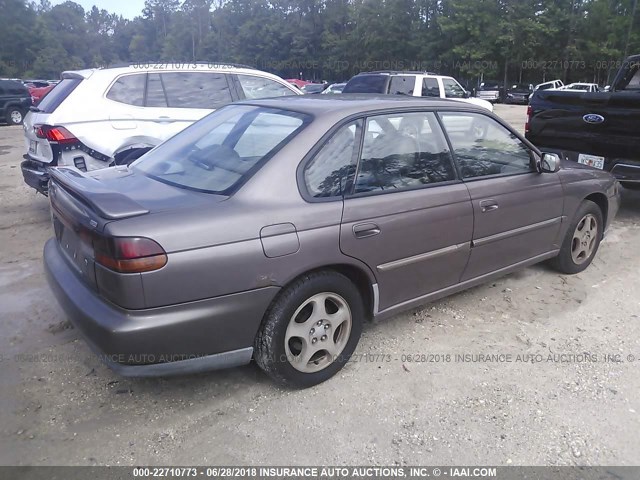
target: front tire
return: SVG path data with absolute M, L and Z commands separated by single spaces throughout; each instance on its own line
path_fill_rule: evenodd
M 7 114 L 7 123 L 10 125 L 22 125 L 24 118 L 24 114 L 20 108 L 16 107 L 9 107 Z
M 321 271 L 304 275 L 282 291 L 267 312 L 255 340 L 254 355 L 257 364 L 274 380 L 289 387 L 304 388 L 311 387 L 327 380 L 343 368 L 355 350 L 361 334 L 364 315 L 363 301 L 357 288 L 346 276 L 330 271 Z
M 564 274 L 575 274 L 584 271 L 591 263 L 596 254 L 603 235 L 604 224 L 602 211 L 597 204 L 588 200 L 584 200 L 579 207 L 573 221 L 569 227 L 562 244 L 560 252 L 556 258 L 551 261 L 552 266 Z

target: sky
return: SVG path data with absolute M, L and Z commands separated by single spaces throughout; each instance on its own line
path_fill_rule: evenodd
M 119 14 L 128 19 L 132 19 L 136 16 L 140 15 L 144 6 L 144 0 L 71 0 L 79 4 L 88 12 L 94 4 L 100 9 L 104 9 L 111 13 Z M 51 0 L 51 5 L 63 4 L 65 0 Z

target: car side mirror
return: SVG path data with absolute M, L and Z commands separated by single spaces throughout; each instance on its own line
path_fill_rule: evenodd
M 543 153 L 543 154 L 539 163 L 539 171 L 542 173 L 556 173 L 560 168 L 560 158 L 557 154 L 549 153 Z
M 463 98 L 470 98 L 471 96 L 470 92 L 465 90 L 463 94 Z

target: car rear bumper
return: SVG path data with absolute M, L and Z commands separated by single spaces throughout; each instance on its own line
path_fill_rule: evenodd
M 48 195 L 48 189 L 49 175 L 46 167 L 43 163 L 31 160 L 28 155 L 24 155 L 25 160 L 21 164 L 22 175 L 25 183 L 44 195 Z
M 198 372 L 238 366 L 248 363 L 252 356 L 254 338 L 264 314 L 279 289 L 274 286 L 171 306 L 139 310 L 126 310 L 109 303 L 88 287 L 67 264 L 55 239 L 50 239 L 44 247 L 44 264 L 49 284 L 63 309 L 73 324 L 83 335 L 102 361 L 122 376 L 163 376 Z

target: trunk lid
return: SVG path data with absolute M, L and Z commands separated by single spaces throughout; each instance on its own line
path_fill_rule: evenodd
M 169 210 L 187 208 L 192 209 L 205 207 L 226 199 L 226 196 L 197 192 L 159 182 L 126 166 L 118 166 L 86 173 L 65 167 L 50 168 L 52 183 L 62 188 L 84 205 L 85 215 L 90 213 L 99 218 L 98 224 Z
M 97 292 L 99 288 L 96 277 L 95 254 L 92 241 L 95 236 L 103 233 L 105 225 L 112 222 L 155 213 L 170 209 L 195 209 L 208 207 L 227 198 L 226 196 L 200 193 L 164 184 L 133 171 L 126 166 L 105 169 L 87 174 L 65 167 L 54 167 L 50 169 L 51 177 L 49 191 L 52 220 L 57 241 L 68 263 L 83 280 Z M 146 232 L 140 231 L 135 234 L 144 237 Z

